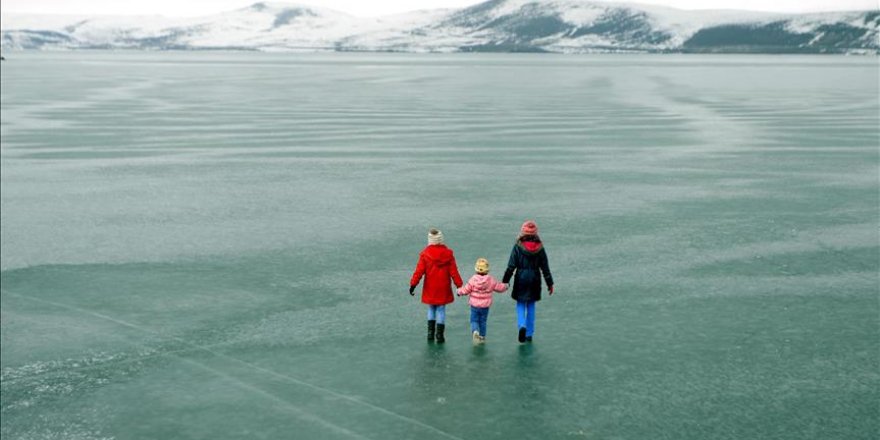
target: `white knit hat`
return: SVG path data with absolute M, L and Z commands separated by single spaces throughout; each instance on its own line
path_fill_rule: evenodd
M 442 232 L 435 228 L 431 228 L 428 233 L 428 245 L 443 244 L 444 242 L 444 237 Z

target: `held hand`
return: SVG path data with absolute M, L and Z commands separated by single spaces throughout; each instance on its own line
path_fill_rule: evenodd
M 416 287 L 415 285 L 411 285 L 409 288 L 409 294 L 412 296 L 414 296 L 414 291 Z

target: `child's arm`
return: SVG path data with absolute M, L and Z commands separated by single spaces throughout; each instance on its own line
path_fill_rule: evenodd
M 471 284 L 469 282 L 462 287 L 457 289 L 457 292 L 459 296 L 468 295 L 472 293 L 473 292 L 473 288 Z
M 511 252 L 507 268 L 504 274 L 502 281 L 505 284 L 507 284 L 513 275 L 516 269 L 516 260 L 517 248 L 515 244 Z
M 419 283 L 426 270 L 426 265 L 423 257 L 420 253 L 418 262 L 414 272 L 411 278 L 410 285 L 410 294 L 413 295 L 414 289 Z
M 461 288 L 463 286 L 463 282 L 457 268 L 457 264 L 453 253 L 451 262 L 450 273 L 451 277 L 454 284 L 457 288 Z
M 554 293 L 554 283 L 552 275 L 550 271 L 548 259 L 545 249 L 542 249 L 539 256 L 539 262 L 540 268 L 551 295 Z
M 493 286 L 493 290 L 498 293 L 507 291 L 508 285 L 509 284 L 499 282 L 493 278 L 493 282 L 494 282 Z

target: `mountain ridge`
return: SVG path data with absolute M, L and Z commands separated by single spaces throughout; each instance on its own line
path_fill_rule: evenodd
M 626 2 L 600 2 L 585 0 L 491 0 L 464 8 L 425 10 L 379 17 L 361 18 L 330 9 L 292 3 L 259 2 L 243 8 L 203 17 L 170 18 L 159 16 L 64 16 L 5 14 L 0 21 L 3 50 L 100 49 L 182 50 L 232 49 L 236 50 L 293 51 L 500 52 L 548 52 L 571 53 L 615 52 L 750 53 L 858 53 L 877 54 L 880 50 L 880 10 L 791 14 L 725 10 L 686 11 L 667 7 Z

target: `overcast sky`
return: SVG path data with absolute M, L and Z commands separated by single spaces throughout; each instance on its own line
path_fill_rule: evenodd
M 22 12 L 35 13 L 102 15 L 145 15 L 188 16 L 207 15 L 239 8 L 258 2 L 256 0 L 2 0 L 2 13 Z M 744 9 L 760 11 L 795 12 L 805 12 L 843 10 L 863 10 L 880 8 L 880 0 L 636 0 L 631 3 L 645 3 L 665 5 L 685 9 Z M 276 3 L 292 3 L 325 7 L 358 16 L 376 16 L 420 9 L 455 8 L 481 3 L 473 0 L 300 0 L 296 1 L 282 1 Z

